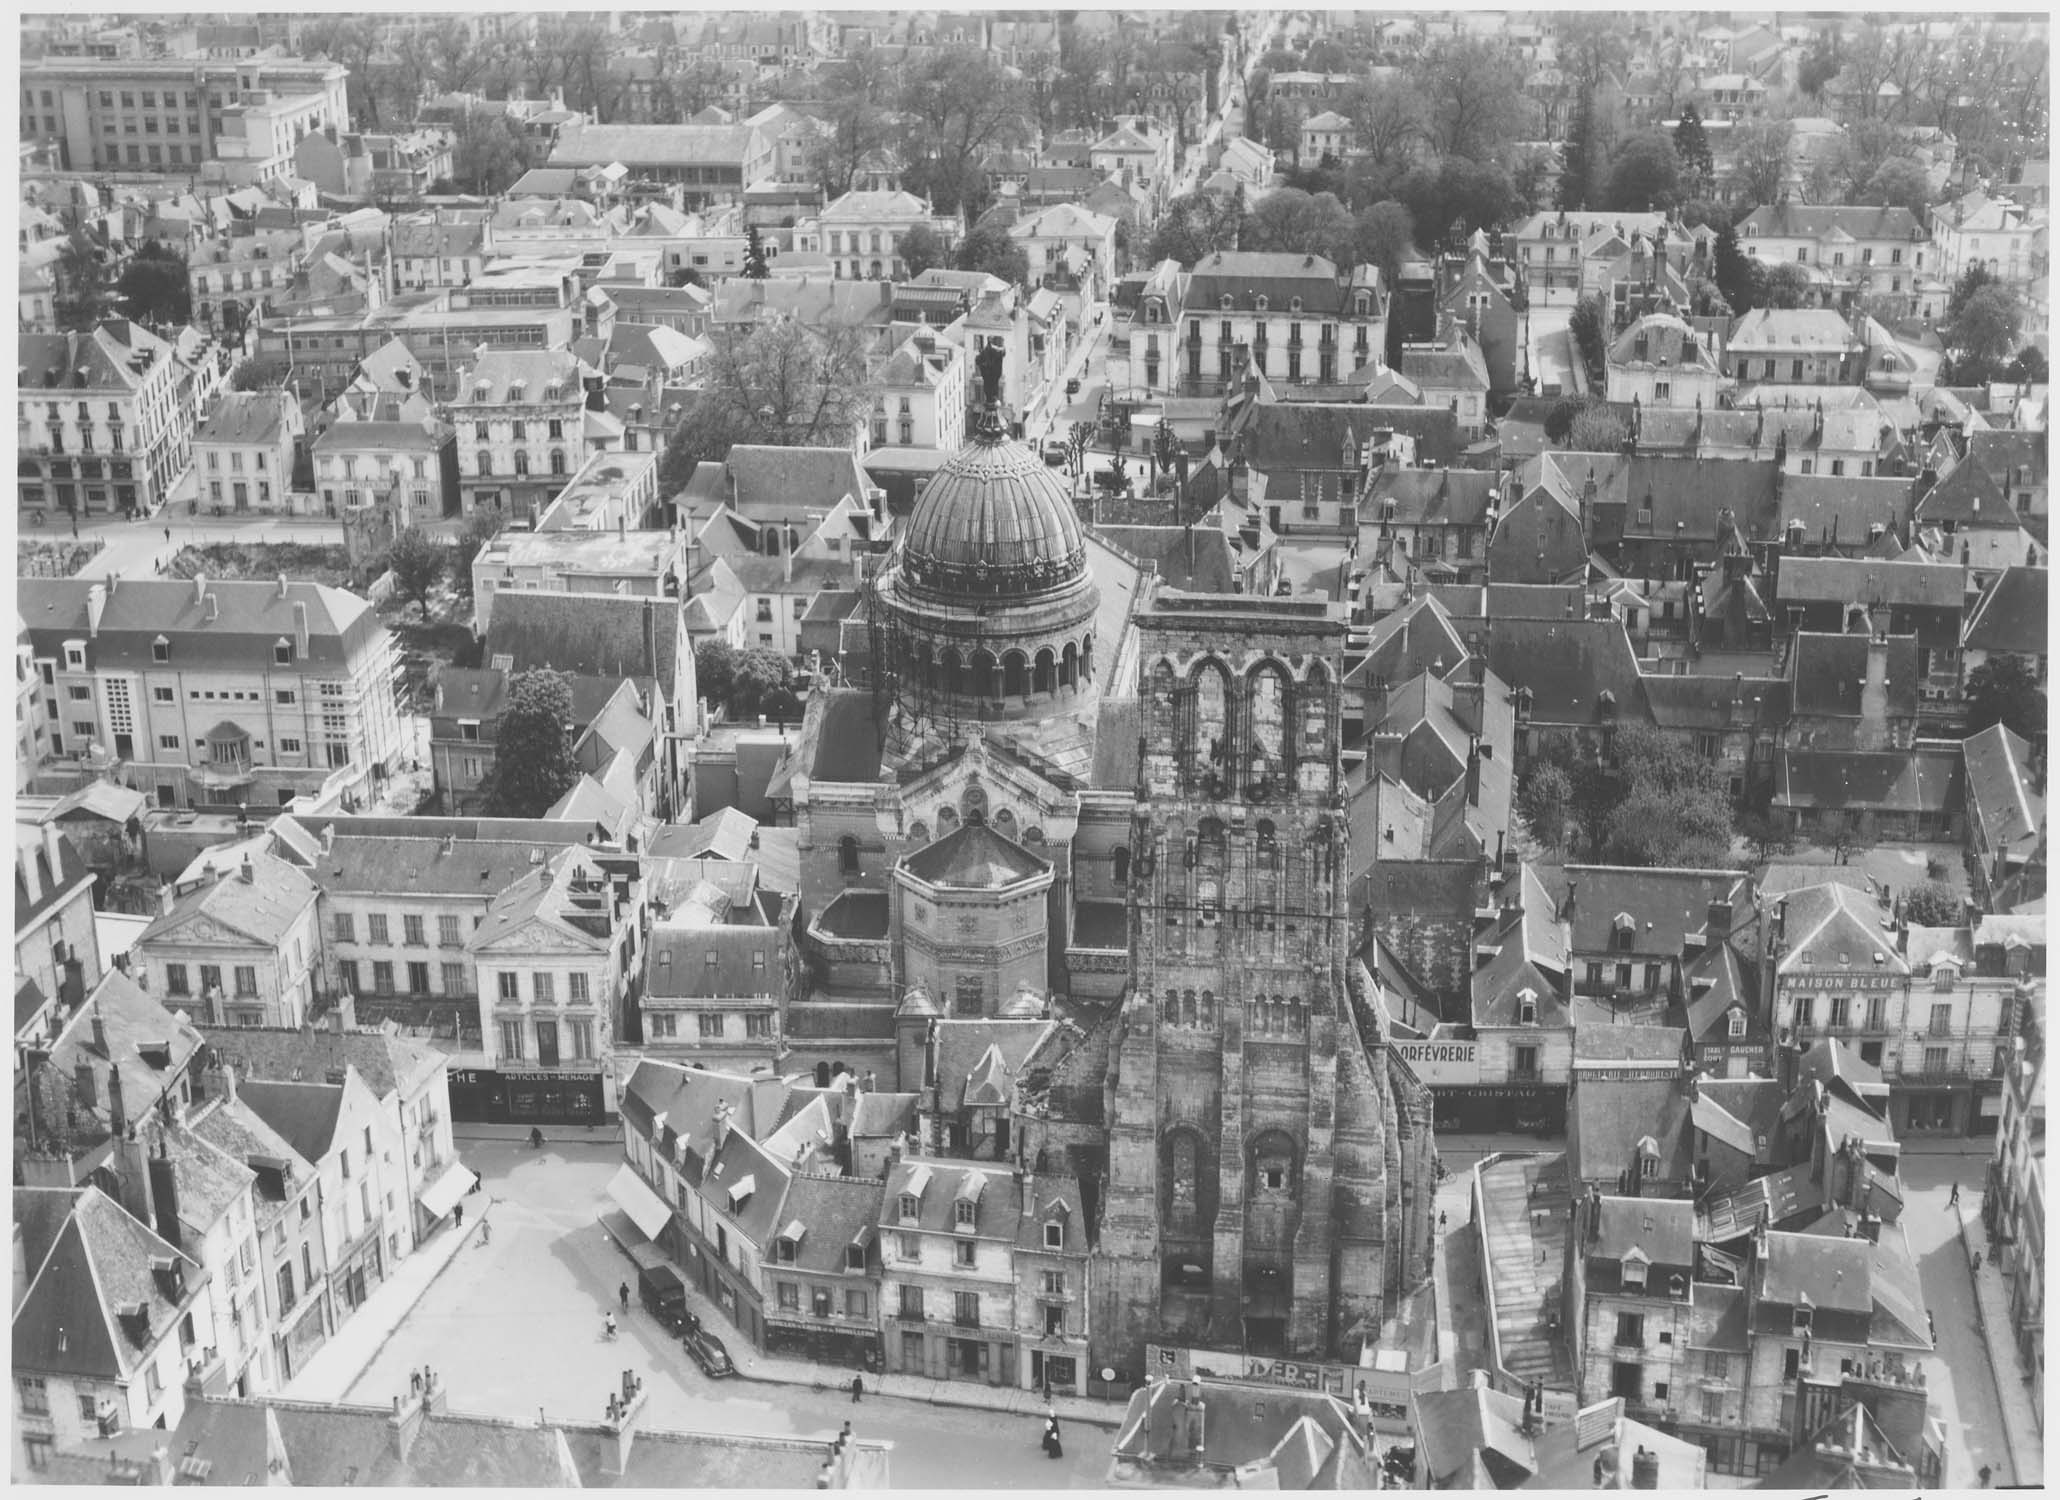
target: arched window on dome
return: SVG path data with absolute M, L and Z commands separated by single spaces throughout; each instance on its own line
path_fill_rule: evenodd
M 937 815 L 937 835 L 940 839 L 957 830 L 961 821 L 956 809 L 946 806 L 939 809 Z
M 926 824 L 918 819 L 909 826 L 907 838 L 911 846 L 918 848 L 925 846 L 929 841 L 929 836 Z
M 1014 841 L 1018 841 L 1018 830 L 1014 814 L 1009 809 L 1000 809 L 994 814 L 993 825 L 997 832 Z
M 1113 880 L 1116 885 L 1120 887 L 1127 885 L 1130 871 L 1131 855 L 1127 847 L 1119 846 L 1113 852 L 1111 859 Z
M 974 696 L 989 698 L 1001 697 L 1000 667 L 993 654 L 983 649 L 974 653 L 971 659 L 971 687 Z
M 1061 685 L 1070 691 L 1078 688 L 1078 649 L 1069 641 L 1063 649 L 1059 669 Z
M 955 647 L 946 647 L 941 659 L 941 684 L 944 694 L 955 696 L 962 695 L 964 690 L 962 662 L 958 651 Z
M 1043 648 L 1038 651 L 1034 662 L 1032 676 L 1032 692 L 1040 694 L 1050 694 L 1055 690 L 1054 673 L 1055 665 L 1053 653 L 1049 648 Z
M 1081 651 L 1081 673 L 1084 681 L 1091 683 L 1093 678 L 1093 648 L 1092 637 L 1083 640 Z
M 1190 743 L 1199 765 L 1211 774 L 1220 775 L 1229 755 L 1230 695 L 1228 675 L 1220 663 L 1210 660 L 1197 665 L 1193 675 L 1193 732 Z
M 1004 698 L 1021 698 L 1026 694 L 1027 660 L 1022 651 L 1012 650 L 1003 655 L 1002 672 L 1003 677 L 1001 693 Z
M 770 557 L 776 557 L 780 555 L 780 536 L 778 528 L 772 527 L 765 530 L 762 537 L 763 555 Z

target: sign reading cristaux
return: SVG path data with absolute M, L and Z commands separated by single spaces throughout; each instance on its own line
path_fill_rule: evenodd
M 1472 1040 L 1442 1040 L 1410 1041 L 1396 1040 L 1389 1043 L 1390 1049 L 1407 1061 L 1420 1079 L 1426 1084 L 1469 1085 L 1481 1082 L 1476 1042 Z

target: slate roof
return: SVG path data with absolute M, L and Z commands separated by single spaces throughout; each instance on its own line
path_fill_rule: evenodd
M 1858 546 L 1867 540 L 1870 526 L 1877 523 L 1900 533 L 1910 523 L 1913 479 L 1789 474 L 1782 476 L 1774 535 L 1753 540 L 1785 539 L 1791 525 L 1800 524 L 1805 543 L 1821 545 L 1834 541 L 1842 545 Z
M 903 859 L 903 867 L 912 875 L 931 884 L 953 888 L 998 890 L 1049 871 L 1050 864 L 983 825 L 968 824 Z
M 677 640 L 674 603 L 670 600 L 600 595 L 549 594 L 512 591 L 497 594 L 485 650 L 486 660 L 505 654 L 513 657 L 516 671 L 547 667 L 566 673 L 600 676 L 647 676 L 669 685 L 675 681 Z
M 1636 722 L 1646 717 L 1642 675 L 1624 626 L 1619 620 L 1489 620 L 1485 651 L 1488 667 L 1514 690 L 1529 689 L 1532 695 L 1531 719 L 1537 724 L 1594 724 L 1602 721 L 1601 695 L 1608 691 L 1615 699 L 1617 722 Z
M 1965 571 L 1956 564 L 1929 564 L 1861 559 L 1792 556 L 1781 559 L 1776 598 L 1783 603 L 1883 604 L 1960 611 L 1966 594 Z
M 1982 829 L 1989 850 L 2002 851 L 2016 846 L 2034 846 L 2044 838 L 2044 796 L 2035 789 L 2030 744 L 1999 723 L 1968 737 L 1962 744 L 1969 807 Z
M 1926 238 L 1922 225 L 1907 207 L 1887 207 L 1813 205 L 1785 202 L 1757 207 L 1738 227 L 1742 246 L 1750 253 L 1754 237 L 1822 239 L 1838 230 L 1856 240 L 1895 240 L 1920 243 Z
M 217 398 L 193 438 L 195 444 L 209 443 L 246 447 L 278 444 L 284 433 L 292 393 L 281 391 L 230 391 Z
M 1384 501 L 1395 501 L 1393 519 L 1396 524 L 1440 524 L 1462 526 L 1482 525 L 1499 491 L 1502 477 L 1494 472 L 1443 468 L 1432 470 L 1386 466 L 1375 474 L 1358 508 L 1361 524 L 1385 520 Z
M 1855 971 L 1866 970 L 1877 951 L 1883 960 L 1872 968 L 1897 975 L 1909 973 L 1907 962 L 1896 953 L 1891 935 L 1884 934 L 1880 925 L 1882 911 L 1877 901 L 1840 883 L 1826 883 L 1793 890 L 1786 898 L 1786 949 L 1778 961 L 1778 973 L 1837 968 L 1849 957 Z
M 320 1163 L 329 1154 L 341 1112 L 344 1088 L 326 1083 L 251 1080 L 238 1083 L 238 1098 L 292 1146 L 295 1152 L 310 1163 Z
M 1932 814 L 1947 813 L 1960 805 L 1965 768 L 1957 749 L 1941 751 L 1854 752 L 1782 750 L 1778 763 L 1776 805 L 1786 808 Z
M 1863 702 L 1872 651 L 1879 649 L 1867 635 L 1797 632 L 1791 651 L 1792 708 L 1795 715 L 1862 719 Z M 1918 710 L 1918 644 L 1916 636 L 1890 636 L 1885 645 L 1885 715 L 1888 719 L 1913 718 Z
M 16 860 L 14 870 L 14 909 L 17 935 L 26 933 L 77 886 L 91 878 L 93 872 L 69 839 L 60 833 L 58 837 L 59 869 L 50 872 L 36 898 L 30 900 L 20 858 Z M 18 822 L 15 827 L 16 852 L 47 862 L 47 855 L 42 846 L 43 836 L 40 827 Z
M 1680 1181 L 1689 1178 L 1692 1160 L 1689 1099 L 1685 1090 L 1673 1080 L 1628 1080 L 1591 1077 L 1579 1080 L 1571 1092 L 1568 1137 L 1569 1162 L 1577 1182 L 1621 1182 L 1624 1172 L 1636 1169 L 1639 1141 L 1650 1136 L 1659 1149 L 1657 1175 L 1661 1180 Z
M 247 881 L 238 873 L 225 874 L 177 897 L 170 911 L 161 914 L 137 937 L 137 943 L 196 941 L 180 935 L 180 929 L 201 917 L 218 923 L 267 948 L 280 944 L 317 898 L 316 886 L 300 868 L 261 850 L 246 857 L 253 877 Z
M 1560 868 L 1542 867 L 1544 889 L 1563 912 L 1571 888 L 1574 910 L 1569 920 L 1571 951 L 1576 955 L 1614 952 L 1617 917 L 1628 913 L 1636 928 L 1629 951 L 1636 956 L 1679 956 L 1691 937 L 1705 932 L 1711 902 L 1728 899 L 1739 921 L 1751 910 L 1751 879 L 1741 871 L 1672 870 L 1590 865 L 1568 865 Z
M 1346 683 L 1357 686 L 1404 682 L 1441 664 L 1448 673 L 1468 658 L 1467 648 L 1444 605 L 1427 593 L 1401 608 L 1379 618 L 1369 632 L 1366 655 L 1347 675 Z
M 1187 276 L 1183 309 L 1197 313 L 1219 309 L 1223 296 L 1231 297 L 1233 309 L 1251 313 L 1259 296 L 1268 298 L 1268 310 L 1286 316 L 1294 298 L 1302 299 L 1304 317 L 1319 318 L 1341 314 L 1346 308 L 1346 290 L 1333 263 L 1321 257 L 1276 252 L 1216 251 L 1202 258 Z
M 1658 1199 L 1604 1194 L 1599 1197 L 1592 1239 L 1585 1252 L 1590 1258 L 1621 1261 L 1634 1249 L 1642 1252 L 1650 1263 L 1666 1266 L 1691 1267 L 1693 1263 L 1695 1216 L 1694 1202 L 1684 1199 Z
M 547 159 L 550 165 L 605 165 L 618 162 L 633 169 L 646 166 L 742 166 L 766 149 L 757 128 L 746 125 L 622 125 L 568 124 L 559 131 Z
M 845 1248 L 860 1240 L 863 1231 L 878 1225 L 881 1185 L 877 1180 L 860 1178 L 828 1178 L 802 1174 L 792 1178 L 780 1218 L 781 1235 L 796 1223 L 803 1229 L 793 1262 L 774 1262 L 817 1274 L 841 1274 L 845 1268 Z
M 2048 652 L 2047 611 L 2049 570 L 2042 567 L 2009 567 L 1997 574 L 1969 611 L 1964 628 L 1964 645 L 1969 649 L 2018 654 L 2036 658 Z
M 148 673 L 156 666 L 151 645 L 160 634 L 170 640 L 170 665 L 178 669 L 261 668 L 268 673 L 274 668 L 274 647 L 279 640 L 295 641 L 298 624 L 295 605 L 305 606 L 310 640 L 305 662 L 314 669 L 333 670 L 352 662 L 386 632 L 369 603 L 343 590 L 289 579 L 283 592 L 275 582 L 124 579 L 106 597 L 97 633 L 88 633 L 89 590 L 106 586 L 88 577 L 65 579 L 20 579 L 16 607 L 40 656 L 60 657 L 64 639 L 84 639 L 89 669 Z M 216 619 L 206 618 L 204 596 L 215 600 Z
M 970 1191 L 977 1194 L 973 1236 L 984 1239 L 1016 1240 L 1021 1210 L 1021 1186 L 1010 1167 L 958 1160 L 906 1157 L 890 1166 L 880 1202 L 883 1229 L 902 1225 L 899 1200 L 904 1194 L 915 1193 L 919 1198 L 916 1228 L 935 1233 L 953 1233 L 955 1226 L 955 1203 Z
M 336 1032 L 328 1028 L 200 1027 L 215 1064 L 228 1063 L 240 1079 L 263 1081 L 327 1080 L 347 1067 L 353 1068 L 375 1096 L 383 1100 L 395 1095 L 410 1096 L 444 1064 L 444 1055 L 431 1047 L 377 1030 Z
M 81 388 L 104 396 L 111 391 L 124 395 L 140 389 L 155 375 L 155 362 L 170 358 L 171 346 L 139 324 L 120 319 L 105 319 L 88 332 L 24 333 L 19 336 L 17 362 L 21 370 L 20 389 L 25 396 L 44 389 L 65 392 L 71 400 Z M 139 373 L 130 366 L 131 359 L 148 353 L 154 363 Z M 86 380 L 82 387 L 74 379 L 82 373 Z
M 138 986 L 126 973 L 110 967 L 82 1005 L 72 1012 L 51 1049 L 51 1065 L 68 1077 L 80 1066 L 90 1061 L 100 1082 L 101 1097 L 105 1099 L 107 1070 L 111 1067 L 120 1070 L 125 1105 L 134 1120 L 166 1094 L 187 1068 L 202 1044 L 200 1032 Z M 105 1042 L 104 1052 L 94 1043 L 93 1022 L 98 1019 Z M 164 1067 L 154 1066 L 144 1054 L 145 1047 L 167 1060 Z
M 1417 1455 L 1418 1480 L 1427 1479 L 1433 1488 L 1517 1488 L 1535 1472 L 1536 1457 L 1533 1440 L 1523 1433 L 1523 1404 L 1519 1397 L 1491 1388 L 1466 1385 L 1456 1389 L 1416 1394 L 1414 1427 L 1423 1444 Z
M 27 1187 L 14 1188 L 15 1222 L 22 1230 L 23 1267 L 27 1280 L 13 1315 L 13 1369 L 96 1380 L 126 1380 L 137 1372 L 144 1354 L 169 1335 L 184 1309 L 203 1293 L 205 1276 L 199 1265 L 142 1224 L 96 1186 L 77 1190 Z M 184 1268 L 185 1293 L 174 1300 L 170 1283 L 153 1269 L 153 1263 Z M 120 1310 L 141 1308 L 141 1348 Z

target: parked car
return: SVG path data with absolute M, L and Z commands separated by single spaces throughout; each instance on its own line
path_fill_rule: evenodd
M 1050 437 L 1044 441 L 1041 451 L 1044 464 L 1054 467 L 1062 466 L 1068 461 L 1069 449 L 1065 440 L 1058 437 Z
M 689 1311 L 684 1314 L 682 1341 L 690 1354 L 706 1375 L 712 1378 L 725 1378 L 735 1373 L 735 1367 L 722 1341 L 704 1328 L 698 1316 Z

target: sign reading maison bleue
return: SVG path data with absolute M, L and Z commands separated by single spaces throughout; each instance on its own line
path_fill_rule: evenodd
M 1433 1040 L 1415 1041 L 1393 1040 L 1388 1043 L 1391 1050 L 1407 1061 L 1420 1079 L 1428 1085 L 1466 1085 L 1480 1083 L 1480 1073 L 1476 1042 L 1472 1040 Z

